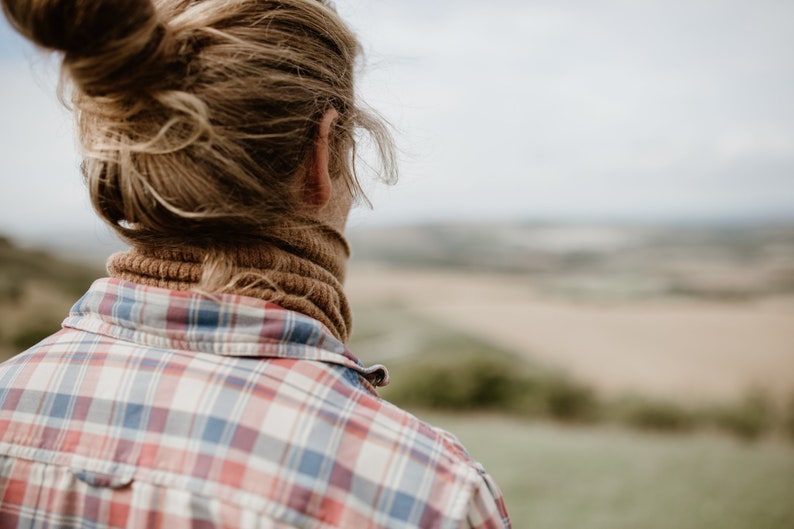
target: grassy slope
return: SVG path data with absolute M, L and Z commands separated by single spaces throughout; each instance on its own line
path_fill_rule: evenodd
M 0 237 L 0 361 L 17 353 L 57 330 L 70 307 L 85 291 L 94 279 L 103 275 L 102 271 L 85 265 L 65 261 L 42 251 L 17 247 L 8 240 Z
M 660 436 L 636 433 L 614 428 L 574 428 L 517 421 L 505 417 L 482 415 L 456 415 L 421 412 L 420 417 L 455 433 L 501 484 L 515 528 L 577 529 L 789 529 L 794 526 L 794 450 L 791 446 L 772 441 L 749 445 L 725 437 L 708 435 Z

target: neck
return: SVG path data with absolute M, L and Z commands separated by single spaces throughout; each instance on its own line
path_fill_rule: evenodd
M 351 311 L 342 287 L 349 247 L 343 234 L 328 226 L 314 223 L 279 229 L 279 237 L 255 241 L 246 246 L 216 251 L 191 246 L 157 247 L 135 246 L 128 251 L 113 255 L 107 263 L 110 276 L 142 284 L 175 290 L 226 293 L 256 297 L 306 315 L 320 321 L 343 343 L 347 341 L 352 325 Z

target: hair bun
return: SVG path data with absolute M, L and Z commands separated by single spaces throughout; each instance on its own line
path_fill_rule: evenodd
M 76 84 L 88 94 L 99 95 L 136 90 L 142 83 L 162 76 L 164 72 L 151 69 L 158 63 L 163 64 L 165 28 L 159 21 L 155 7 L 151 0 L 2 0 L 4 10 L 13 26 L 32 41 L 43 47 L 65 52 L 64 65 L 69 69 Z

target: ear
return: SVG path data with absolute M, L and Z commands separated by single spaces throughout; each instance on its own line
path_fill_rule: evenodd
M 332 186 L 330 171 L 330 133 L 339 116 L 337 111 L 332 108 L 324 113 L 322 118 L 318 125 L 316 135 L 308 165 L 307 164 L 304 180 L 304 200 L 308 206 L 318 210 L 323 208 L 331 198 Z

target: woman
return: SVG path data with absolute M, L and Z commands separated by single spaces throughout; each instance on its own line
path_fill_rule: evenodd
M 68 79 L 84 161 L 82 167 L 94 208 L 132 248 L 109 259 L 110 278 L 98 280 L 72 310 L 61 331 L 0 367 L 0 527 L 203 527 L 422 528 L 510 526 L 498 489 L 451 435 L 432 428 L 378 398 L 374 388 L 389 382 L 383 366 L 365 368 L 345 346 L 352 320 L 342 286 L 349 249 L 341 232 L 353 201 L 361 195 L 353 164 L 357 129 L 373 134 L 390 175 L 390 142 L 382 123 L 357 106 L 352 71 L 359 48 L 356 38 L 325 0 L 3 0 L 4 13 L 19 31 L 43 47 L 63 52 L 63 78 Z

